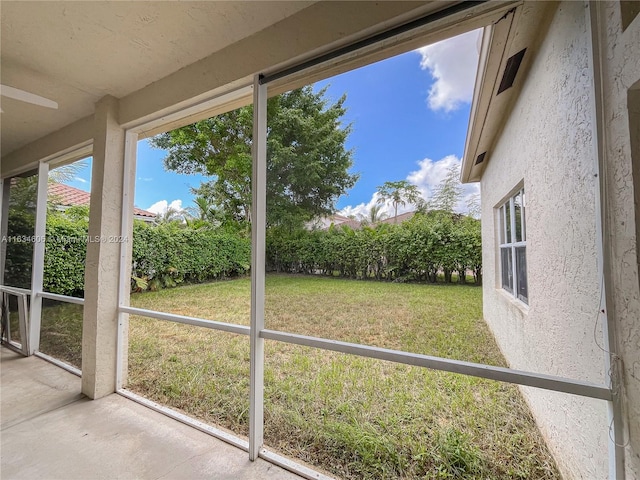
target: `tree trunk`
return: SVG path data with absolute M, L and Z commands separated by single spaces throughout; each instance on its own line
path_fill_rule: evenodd
M 466 269 L 462 269 L 458 271 L 459 276 L 458 283 L 461 284 L 466 284 Z
M 451 283 L 452 277 L 452 271 L 448 269 L 444 269 L 444 275 L 445 283 Z

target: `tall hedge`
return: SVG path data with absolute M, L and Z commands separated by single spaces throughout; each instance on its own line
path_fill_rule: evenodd
M 132 243 L 132 290 L 153 290 L 175 286 L 183 282 L 200 282 L 243 274 L 250 269 L 250 239 L 233 233 L 220 232 L 212 229 L 194 229 L 175 223 L 170 223 L 152 227 L 141 222 L 135 222 Z M 88 222 L 83 218 L 74 218 L 54 212 L 47 220 L 44 278 L 44 289 L 49 292 L 81 297 L 84 287 L 84 271 L 86 254 Z
M 441 277 L 450 283 L 453 273 L 458 273 L 459 281 L 464 282 L 467 272 L 473 272 L 476 283 L 481 283 L 481 241 L 479 221 L 463 216 L 433 212 L 427 215 L 417 215 L 411 220 L 398 225 L 383 224 L 373 228 L 354 229 L 333 227 L 326 231 L 270 229 L 267 234 L 267 270 L 282 272 L 333 275 L 351 278 L 401 281 L 408 280 L 435 282 Z M 245 274 L 250 268 L 250 240 L 241 234 L 211 229 L 195 229 L 174 222 L 153 227 L 138 221 L 134 224 L 132 263 L 132 288 L 136 290 L 157 289 L 175 286 L 183 282 L 200 282 Z M 55 213 L 48 216 L 45 258 L 44 289 L 49 292 L 77 296 L 83 293 L 88 220 L 85 214 L 77 216 Z M 22 268 L 17 264 L 20 256 L 13 256 L 12 271 L 29 273 L 30 255 L 24 256 Z M 20 246 L 30 253 L 33 246 L 27 243 Z
M 250 269 L 251 247 L 249 238 L 231 233 L 221 232 L 211 229 L 198 229 L 186 228 L 177 223 L 169 223 L 153 227 L 143 223 L 135 223 L 133 236 L 132 275 L 134 279 L 134 289 L 136 280 L 143 280 L 137 284 L 140 289 L 149 288 L 153 290 L 166 287 L 171 287 L 183 282 L 200 282 L 243 274 Z M 147 286 L 143 286 L 146 280 Z
M 8 222 L 8 230 L 6 238 L 2 238 L 3 248 L 6 244 L 6 262 L 4 276 L 4 281 L 6 285 L 29 289 L 31 284 L 33 245 L 30 240 L 33 235 L 35 222 L 35 213 L 28 210 L 25 209 L 21 210 L 10 211 Z
M 480 284 L 482 263 L 480 222 L 470 217 L 439 212 L 433 212 L 426 215 L 417 215 L 409 221 L 398 225 L 382 224 L 373 228 L 366 227 L 355 230 L 348 227 L 332 227 L 325 231 L 290 231 L 271 229 L 267 236 L 267 268 L 272 271 L 295 273 L 320 274 L 352 278 L 401 281 L 406 280 L 437 282 L 440 273 L 446 282 L 452 282 L 452 273 L 457 273 L 460 283 L 466 282 L 466 272 L 472 272 L 476 283 Z
M 45 291 L 72 296 L 82 296 L 84 289 L 84 275 L 87 243 L 88 219 L 75 219 L 58 213 L 48 214 L 46 228 L 43 287 Z

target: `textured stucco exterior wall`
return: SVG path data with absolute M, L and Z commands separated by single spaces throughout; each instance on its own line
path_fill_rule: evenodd
M 640 172 L 633 170 L 632 164 L 628 102 L 628 95 L 631 87 L 640 89 L 640 14 L 622 33 L 620 2 L 596 3 L 603 23 L 599 37 L 603 45 L 602 64 L 605 164 L 605 176 L 607 192 L 607 204 L 606 209 L 610 222 L 609 236 L 612 276 L 611 280 L 613 305 L 609 305 L 609 313 L 614 316 L 617 333 L 618 353 L 622 360 L 623 398 L 626 416 L 626 429 L 629 435 L 625 456 L 627 479 L 640 479 L 640 300 L 638 271 L 636 211 L 640 206 L 634 202 L 634 190 L 640 189 Z M 639 159 L 640 152 L 635 151 L 636 163 Z
M 596 325 L 600 300 L 597 257 L 595 192 L 597 187 L 592 100 L 593 92 L 586 7 L 583 2 L 566 2 L 559 5 L 512 110 L 494 149 L 482 178 L 482 220 L 484 275 L 484 315 L 511 367 L 604 384 L 604 356 L 596 342 L 602 343 L 600 329 Z M 607 415 L 605 402 L 523 387 L 523 392 L 565 478 L 607 478 Z M 528 265 L 529 305 L 525 306 L 500 288 L 496 208 L 522 183 L 526 192 L 527 261 Z
M 82 393 L 94 400 L 115 392 L 116 384 L 119 272 L 121 243 L 109 241 L 88 241 L 85 268 L 85 297 L 82 339 Z M 110 237 L 120 235 L 124 174 L 125 132 L 117 123 L 118 102 L 116 98 L 107 96 L 96 103 L 95 127 L 96 133 L 94 142 L 91 187 L 91 203 L 88 238 Z M 123 353 L 128 351 L 127 345 L 123 344 Z

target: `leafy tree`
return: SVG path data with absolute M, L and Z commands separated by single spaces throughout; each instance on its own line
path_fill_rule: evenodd
M 346 111 L 344 105 L 345 95 L 333 104 L 325 98 L 326 88 L 316 92 L 309 86 L 268 99 L 267 168 L 267 225 L 300 225 L 314 217 L 332 214 L 338 197 L 355 184 L 357 176 L 347 172 L 352 165 L 352 152 L 344 147 L 352 126 L 341 125 L 341 119 Z M 253 107 L 248 106 L 154 137 L 151 142 L 153 146 L 167 150 L 168 154 L 164 161 L 166 169 L 186 174 L 203 174 L 213 178 L 195 189 L 195 193 L 218 205 L 225 214 L 227 220 L 250 222 L 252 160 L 251 155 Z
M 377 187 L 378 197 L 378 205 L 390 200 L 394 208 L 394 223 L 397 223 L 397 211 L 399 205 L 405 206 L 407 203 L 414 204 L 419 203 L 420 197 L 420 192 L 416 186 L 404 180 L 400 181 L 387 181 L 382 185 Z
M 459 165 L 454 165 L 449 168 L 446 176 L 442 181 L 435 189 L 428 206 L 433 210 L 439 210 L 451 213 L 453 213 L 455 207 L 461 198 L 462 192 L 462 187 L 459 179 L 460 173 Z

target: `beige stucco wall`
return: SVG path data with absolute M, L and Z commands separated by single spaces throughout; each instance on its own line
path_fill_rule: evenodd
M 634 151 L 636 172 L 632 167 L 628 99 L 629 88 L 640 88 L 640 14 L 622 33 L 620 2 L 597 3 L 603 24 L 600 39 L 603 44 L 602 65 L 603 76 L 604 155 L 606 164 L 605 177 L 607 189 L 607 214 L 609 218 L 609 236 L 612 273 L 611 277 L 613 305 L 609 305 L 610 314 L 614 315 L 617 334 L 618 352 L 622 360 L 623 397 L 626 416 L 627 447 L 625 457 L 627 479 L 640 479 L 640 301 L 638 271 L 636 210 L 640 205 L 634 203 L 634 189 L 640 189 L 640 174 L 637 170 L 640 160 L 640 152 Z M 638 135 L 637 129 L 633 134 Z
M 594 338 L 602 343 L 600 330 L 596 325 L 600 300 L 597 259 L 595 194 L 597 186 L 593 125 L 591 64 L 585 6 L 583 2 L 566 2 L 559 6 L 492 154 L 482 178 L 482 220 L 484 275 L 484 315 L 511 367 L 604 384 L 604 356 Z M 607 415 L 605 402 L 523 387 L 523 392 L 564 476 L 568 478 L 602 479 L 607 477 Z M 499 206 L 523 181 L 526 192 L 526 212 L 529 306 L 525 306 L 500 288 L 495 207 Z

